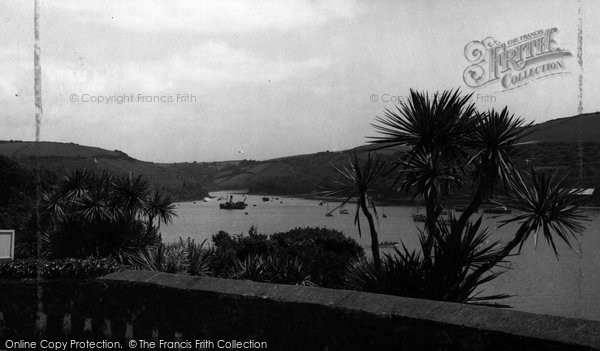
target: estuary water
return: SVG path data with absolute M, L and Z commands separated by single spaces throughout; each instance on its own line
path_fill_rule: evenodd
M 600 229 L 600 211 L 586 212 L 591 221 L 584 223 L 588 230 L 573 244 L 573 251 L 563 242 L 557 243 L 560 258 L 556 258 L 546 241 L 540 236 L 536 249 L 532 238 L 524 245 L 521 255 L 512 257 L 509 270 L 495 280 L 485 285 L 482 294 L 507 293 L 513 297 L 499 301 L 523 311 L 586 319 L 600 320 Z M 286 231 L 296 227 L 325 227 L 335 229 L 354 239 L 369 252 L 370 240 L 366 219 L 361 217 L 362 237 L 354 223 L 355 205 L 346 205 L 349 214 L 341 214 L 336 210 L 333 217 L 326 217 L 324 213 L 336 207 L 337 203 L 319 205 L 320 201 L 305 199 L 270 196 L 266 203 L 260 195 L 234 195 L 234 202 L 246 198 L 247 210 L 220 210 L 218 200 L 177 203 L 176 211 L 177 215 L 172 223 L 161 227 L 163 241 L 170 242 L 182 238 L 191 237 L 200 242 L 205 239 L 210 242 L 211 236 L 221 230 L 232 234 L 247 233 L 252 225 L 256 226 L 259 233 L 267 234 Z M 406 206 L 388 206 L 379 208 L 379 242 L 401 242 L 411 249 L 418 245 L 418 232 L 424 225 L 413 221 L 412 214 L 422 209 Z M 508 240 L 514 232 L 516 224 L 498 228 L 499 221 L 506 217 L 481 213 L 491 234 L 491 240 Z M 214 197 L 227 196 L 226 192 L 210 193 Z M 382 218 L 383 212 L 388 217 Z

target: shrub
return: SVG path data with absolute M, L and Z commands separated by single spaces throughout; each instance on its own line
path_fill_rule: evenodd
M 313 281 L 320 286 L 335 287 L 340 287 L 343 282 L 342 277 L 348 263 L 353 261 L 357 257 L 362 257 L 365 250 L 352 239 L 346 237 L 340 232 L 332 229 L 322 228 L 306 228 L 296 228 L 290 231 L 282 233 L 276 233 L 271 236 L 276 251 L 276 255 L 291 258 L 297 257 L 307 264 L 310 270 Z
M 67 258 L 69 259 L 49 260 L 27 259 L 21 259 L 10 261 L 0 261 L 0 279 L 31 279 L 37 277 L 38 267 L 40 271 L 41 278 L 46 279 L 83 279 L 99 277 L 110 273 L 123 270 L 129 268 L 125 265 L 121 264 L 116 260 L 111 258 L 89 258 L 81 259 Z
M 218 276 L 245 279 L 251 275 L 255 275 L 255 268 L 260 268 L 266 261 L 270 262 L 259 280 L 296 284 L 309 280 L 313 283 L 321 286 L 334 287 L 342 286 L 342 277 L 348 264 L 364 254 L 364 250 L 352 238 L 346 238 L 342 233 L 335 230 L 324 228 L 305 228 L 296 228 L 287 232 L 276 233 L 269 236 L 256 233 L 254 227 L 250 230 L 248 236 L 238 235 L 233 236 L 221 231 L 212 237 L 214 246 L 211 251 L 210 264 L 212 271 Z
M 152 270 L 173 273 L 186 273 L 192 275 L 210 275 L 211 273 L 208 262 L 209 254 L 209 250 L 203 248 L 205 241 L 197 245 L 194 239 L 189 238 L 185 241 L 180 237 L 178 242 L 166 244 L 161 242 L 154 246 L 149 247 L 145 250 L 127 254 L 123 256 L 123 261 L 129 264 L 136 269 Z
M 254 254 L 250 254 L 243 260 L 236 259 L 234 263 L 234 270 L 230 274 L 230 278 L 285 284 L 302 285 L 314 285 L 311 280 L 311 275 L 307 266 L 298 258 L 290 258 L 272 255 L 265 256 Z

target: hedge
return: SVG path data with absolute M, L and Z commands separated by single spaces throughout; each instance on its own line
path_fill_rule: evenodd
M 31 279 L 37 277 L 37 271 L 39 266 L 41 278 L 46 279 L 82 279 L 93 278 L 129 268 L 121 264 L 112 258 L 88 258 L 82 259 L 68 258 L 66 259 L 48 260 L 28 259 L 6 260 L 0 261 L 0 279 Z

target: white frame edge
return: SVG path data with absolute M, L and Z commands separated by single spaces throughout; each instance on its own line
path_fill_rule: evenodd
M 15 235 L 15 230 L 1 230 L 0 228 L 0 235 L 10 235 L 10 252 L 9 257 L 1 257 L 0 255 L 0 259 L 9 259 L 13 260 L 14 258 Z

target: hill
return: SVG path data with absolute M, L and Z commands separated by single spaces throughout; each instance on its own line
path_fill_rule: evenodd
M 524 139 L 528 141 L 549 142 L 561 142 L 576 143 L 580 141 L 585 142 L 600 142 L 600 112 L 595 112 L 575 116 L 556 119 L 531 126 L 532 133 Z
M 167 164 L 161 164 L 136 160 L 120 150 L 111 151 L 99 148 L 80 145 L 72 143 L 40 142 L 38 162 L 41 168 L 49 170 L 59 175 L 65 174 L 69 170 L 78 168 L 99 169 L 106 169 L 116 174 L 126 174 L 130 172 L 143 175 L 149 179 L 152 184 L 170 193 L 181 200 L 202 198 L 208 194 L 202 185 L 202 179 L 181 172 Z M 0 141 L 0 155 L 7 156 L 27 168 L 33 168 L 35 164 L 35 143 L 24 141 Z
M 243 160 L 212 162 L 156 163 L 137 160 L 118 150 L 113 151 L 70 143 L 41 142 L 39 163 L 43 167 L 60 174 L 74 168 L 105 168 L 116 173 L 132 173 L 145 175 L 155 184 L 182 200 L 199 199 L 207 195 L 207 191 L 237 189 L 248 189 L 253 193 L 274 194 L 304 194 L 330 187 L 338 175 L 332 165 L 339 167 L 348 164 L 348 160 L 354 152 L 364 158 L 367 152 L 374 149 L 374 145 L 364 145 L 348 150 L 333 152 L 327 151 L 309 154 L 284 157 L 262 161 Z M 600 112 L 558 119 L 531 126 L 531 133 L 525 140 L 532 142 L 523 146 L 523 152 L 519 162 L 524 166 L 532 164 L 539 168 L 548 169 L 558 172 L 569 172 L 581 185 L 598 187 L 600 183 Z M 5 155 L 28 167 L 34 167 L 34 142 L 8 141 L 0 143 L 0 155 Z M 390 156 L 399 155 L 406 151 L 402 146 L 389 149 L 375 151 Z M 579 144 L 580 136 L 583 143 L 581 169 L 579 161 Z M 388 180 L 381 189 L 392 182 Z
M 524 141 L 532 142 L 522 146 L 522 156 L 517 161 L 524 167 L 531 163 L 538 168 L 547 169 L 557 172 L 568 172 L 582 186 L 598 186 L 600 182 L 600 112 L 558 119 L 530 126 L 531 132 Z M 314 154 L 292 156 L 257 162 L 245 162 L 217 174 L 213 181 L 221 189 L 243 188 L 255 193 L 282 194 L 296 194 L 312 192 L 320 188 L 328 188 L 338 175 L 332 165 L 340 166 L 348 164 L 348 159 L 353 153 L 364 154 L 368 151 L 375 149 L 375 145 L 363 145 L 350 150 L 335 152 L 322 152 Z M 403 146 L 377 151 L 388 155 L 401 154 L 407 150 Z M 580 177 L 578 141 L 583 141 L 581 177 Z

